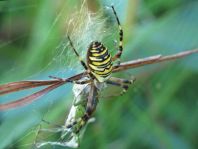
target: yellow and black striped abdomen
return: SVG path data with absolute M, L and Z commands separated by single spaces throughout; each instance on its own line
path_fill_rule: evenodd
M 112 61 L 111 56 L 108 51 L 108 50 L 102 43 L 98 42 L 92 42 L 89 47 L 87 54 L 87 64 L 91 72 L 96 78 L 99 82 L 104 82 L 109 76 L 112 72 Z

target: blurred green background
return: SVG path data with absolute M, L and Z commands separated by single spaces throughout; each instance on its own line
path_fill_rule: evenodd
M 96 122 L 89 125 L 79 148 L 118 149 L 194 149 L 198 148 L 198 66 L 196 62 L 198 61 L 198 54 L 174 61 L 141 67 L 116 74 L 117 77 L 130 78 L 133 74 L 137 79 L 135 84 L 131 86 L 128 92 L 123 97 L 102 98 L 95 113 Z M 79 11 L 83 2 L 79 0 L 42 0 L 38 1 L 32 0 L 5 0 L 0 2 L 0 83 L 32 79 L 48 79 L 49 75 L 64 77 L 71 76 L 81 71 L 81 67 L 76 67 L 71 63 L 78 63 L 77 59 L 73 53 L 68 53 L 68 47 L 61 53 L 65 43 L 65 34 L 71 30 L 65 26 L 72 15 Z M 90 12 L 95 13 L 103 13 L 102 17 L 107 19 L 104 30 L 112 30 L 103 39 L 109 49 L 115 49 L 113 41 L 118 38 L 115 19 L 110 10 L 106 9 L 106 6 L 114 5 L 119 17 L 124 30 L 124 49 L 122 61 L 132 60 L 158 54 L 162 54 L 166 55 L 197 48 L 198 46 L 198 2 L 194 0 L 101 0 L 87 0 L 87 7 Z M 68 84 L 46 95 L 39 100 L 29 105 L 19 108 L 0 112 L 0 148 L 13 149 L 31 148 L 35 140 L 35 136 L 39 126 L 42 122 L 42 118 L 54 124 L 62 125 L 72 103 L 72 85 Z M 31 90 L 0 97 L 0 102 L 7 102 L 31 93 L 36 90 Z M 38 136 L 44 140 L 56 140 L 61 136 L 51 135 Z M 121 90 L 110 86 L 107 91 L 112 95 Z M 47 146 L 43 148 L 50 148 L 59 149 L 64 147 L 52 146 Z M 78 37 L 86 38 L 85 34 L 79 34 Z M 80 51 L 86 52 L 86 49 L 80 49 Z M 94 36 L 94 28 L 92 32 Z

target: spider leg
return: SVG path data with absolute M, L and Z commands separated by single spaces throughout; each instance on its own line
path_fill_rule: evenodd
M 92 82 L 91 78 L 90 80 L 86 80 L 78 81 L 73 81 L 73 83 L 78 84 L 82 84 L 80 85 L 91 83 Z
M 74 81 L 67 81 L 75 84 L 81 84 L 81 85 L 90 83 L 91 82 L 92 82 L 91 78 L 90 80 L 82 80 L 78 81 L 80 80 Z M 49 78 L 50 78 L 62 81 L 64 79 L 54 76 L 49 76 Z
M 51 76 L 48 76 L 49 78 L 58 80 L 62 81 L 63 79 L 59 77 L 53 76 L 49 75 Z
M 129 86 L 129 85 L 134 83 L 135 79 L 130 80 L 118 78 L 112 77 L 110 77 L 109 80 L 106 81 L 107 84 L 109 84 L 121 87 L 123 88 L 122 92 L 119 94 L 122 95 L 128 90 Z
M 78 58 L 81 63 L 81 65 L 85 68 L 83 69 L 88 70 L 88 68 L 86 64 L 80 56 L 77 51 L 74 47 L 74 46 L 69 36 L 68 37 L 68 38 L 70 45 Z
M 120 58 L 122 54 L 123 48 L 123 31 L 118 17 L 116 12 L 114 8 L 114 6 L 111 6 L 116 19 L 119 29 L 119 37 L 120 35 L 119 40 L 119 46 L 118 51 L 114 57 L 113 56 L 112 61 L 118 60 L 118 67 L 120 63 Z

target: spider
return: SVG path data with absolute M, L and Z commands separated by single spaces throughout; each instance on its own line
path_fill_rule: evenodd
M 89 94 L 87 98 L 87 104 L 85 113 L 80 120 L 83 126 L 91 116 L 95 110 L 98 102 L 98 89 L 101 84 L 106 83 L 112 85 L 118 86 L 123 88 L 123 91 L 120 93 L 121 95 L 127 91 L 128 87 L 128 85 L 133 83 L 134 80 L 121 79 L 119 78 L 111 77 L 112 72 L 113 64 L 114 61 L 118 60 L 118 64 L 114 67 L 118 67 L 120 63 L 120 58 L 122 54 L 123 50 L 123 31 L 118 17 L 113 5 L 111 7 L 117 22 L 119 29 L 119 43 L 118 52 L 112 57 L 108 50 L 101 42 L 97 41 L 92 41 L 89 46 L 87 51 L 87 55 L 86 57 L 87 63 L 85 63 L 78 53 L 73 44 L 72 41 L 68 35 L 68 38 L 70 45 L 84 68 L 88 74 L 88 80 L 84 81 L 73 81 L 73 83 L 78 84 L 85 84 L 89 83 L 90 85 L 90 90 Z M 75 120 L 73 123 L 67 126 L 69 128 L 74 126 L 77 122 Z M 81 127 L 76 131 L 78 132 L 81 128 Z
M 86 62 L 83 60 L 76 50 L 70 37 L 68 35 L 68 40 L 72 49 L 79 60 L 82 66 L 84 67 L 85 71 L 84 75 L 78 75 L 65 79 L 49 76 L 55 80 L 45 81 L 23 81 L 5 84 L 0 86 L 0 95 L 1 95 L 21 90 L 41 86 L 45 86 L 50 85 L 42 90 L 30 95 L 15 101 L 9 103 L 1 104 L 0 106 L 0 110 L 2 110 L 20 106 L 31 102 L 39 97 L 60 86 L 68 82 L 80 85 L 88 85 L 88 89 L 84 90 L 86 97 L 86 102 L 75 105 L 76 107 L 81 106 L 84 108 L 84 114 L 80 118 L 76 119 L 69 124 L 65 125 L 65 129 L 71 129 L 73 134 L 78 134 L 81 130 L 87 123 L 91 117 L 95 110 L 98 102 L 98 93 L 103 85 L 104 84 L 108 84 L 118 86 L 123 88 L 123 91 L 120 93 L 121 95 L 126 92 L 130 84 L 132 84 L 135 80 L 130 80 L 112 77 L 111 75 L 113 71 L 113 69 L 119 67 L 120 61 L 121 56 L 123 51 L 123 31 L 119 19 L 113 5 L 111 6 L 112 10 L 117 22 L 119 30 L 119 42 L 118 49 L 117 53 L 112 57 L 108 50 L 100 41 L 92 41 L 89 46 L 87 51 Z M 113 64 L 116 60 L 117 62 L 114 66 Z M 79 126 L 75 129 L 72 129 L 76 127 L 74 126 Z

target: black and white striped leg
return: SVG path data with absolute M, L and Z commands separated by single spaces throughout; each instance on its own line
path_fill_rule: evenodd
M 121 87 L 123 88 L 122 92 L 119 94 L 122 95 L 128 90 L 129 86 L 129 85 L 134 83 L 135 79 L 131 80 L 124 79 L 112 77 L 110 78 L 108 78 L 110 79 L 105 82 L 108 84 L 109 84 Z
M 78 81 L 71 81 L 76 84 L 82 84 L 80 85 L 91 83 L 92 82 L 91 78 L 90 80 L 86 80 Z
M 90 83 L 91 82 L 92 82 L 91 78 L 90 80 L 81 80 L 71 81 L 67 81 L 75 84 L 81 84 L 81 85 Z M 63 81 L 63 79 L 55 76 L 49 76 L 49 78 L 50 78 L 58 80 Z
M 118 51 L 114 57 L 113 56 L 112 61 L 118 60 L 117 67 L 120 65 L 120 58 L 122 54 L 123 50 L 123 31 L 121 26 L 120 21 L 115 10 L 114 6 L 111 6 L 116 19 L 119 29 L 119 46 Z
M 74 47 L 73 43 L 68 35 L 68 38 L 70 45 L 78 58 L 81 63 L 81 64 L 85 69 L 86 71 L 88 68 L 86 64 L 78 53 L 76 49 Z

